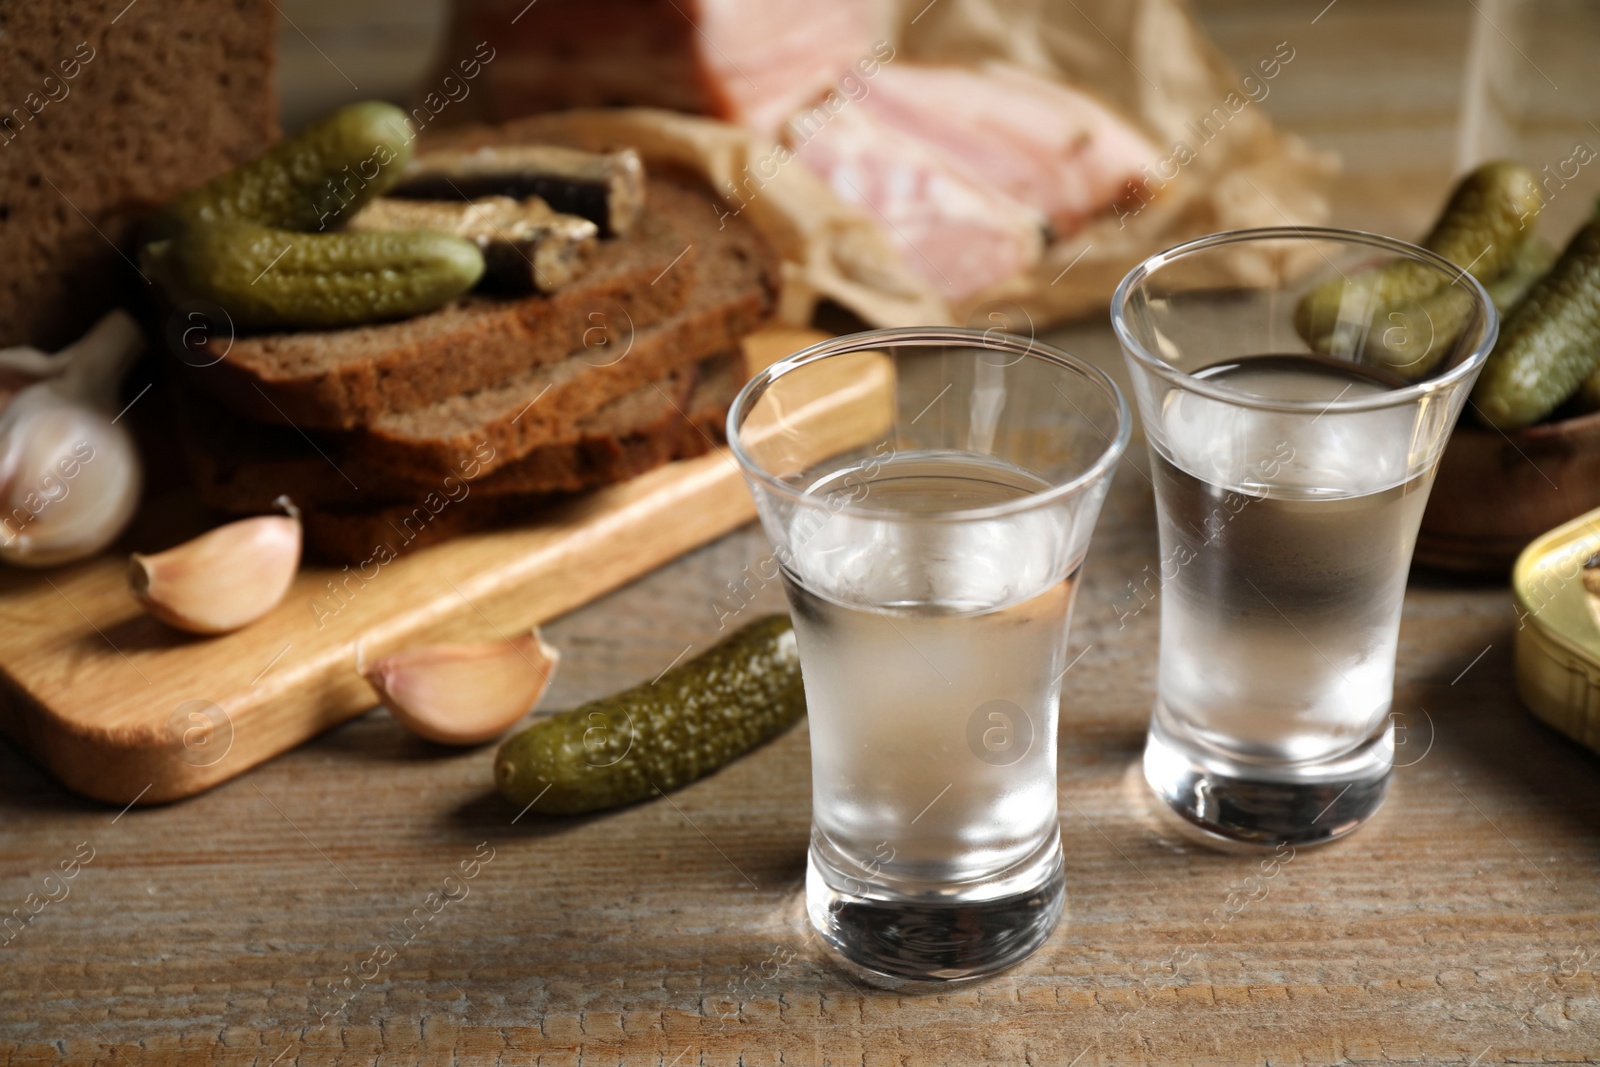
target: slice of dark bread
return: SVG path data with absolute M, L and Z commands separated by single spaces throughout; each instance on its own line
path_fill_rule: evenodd
M 714 353 L 732 350 L 772 314 L 779 281 L 778 262 L 755 230 L 738 218 L 725 218 L 710 193 L 685 192 L 695 200 L 678 214 L 698 254 L 693 265 L 693 294 L 683 310 L 663 323 L 635 330 L 631 336 L 597 352 L 580 349 L 561 361 L 539 365 L 494 387 L 455 396 L 423 408 L 385 413 L 346 437 L 345 454 L 410 478 L 443 478 L 477 462 L 480 478 L 540 447 L 572 438 L 581 419 L 618 397 Z
M 51 351 L 77 338 L 110 307 L 150 291 L 134 268 L 133 228 L 141 216 L 179 192 L 260 154 L 278 135 L 274 56 L 278 13 L 271 0 L 176 0 L 128 5 L 125 0 L 51 0 L 48 4 L 0 3 L 0 264 L 0 347 L 29 343 Z
M 602 241 L 582 279 L 552 294 L 515 297 L 469 296 L 428 314 L 396 322 L 333 330 L 306 330 L 237 337 L 214 325 L 201 353 L 183 353 L 193 380 L 238 411 L 261 421 L 288 423 L 307 429 L 351 429 L 393 412 L 414 409 L 499 382 L 542 363 L 558 361 L 579 350 L 594 348 L 599 359 L 609 341 L 671 316 L 683 307 L 692 290 L 697 252 L 684 217 L 706 211 L 706 197 L 671 183 L 651 182 L 645 212 L 626 237 Z
M 285 495 L 302 507 L 347 510 L 414 501 L 435 489 L 449 496 L 459 495 L 467 473 L 435 481 L 404 477 L 344 455 L 334 441 L 322 440 L 314 450 L 293 428 L 248 424 L 190 395 L 180 404 L 178 425 L 194 484 L 205 503 L 231 514 L 250 515 L 268 512 L 277 496 Z M 745 379 L 742 354 L 712 357 L 646 385 L 607 404 L 579 423 L 577 437 L 542 447 L 470 485 L 470 494 L 481 496 L 578 491 L 622 479 L 671 459 L 678 447 L 685 413 L 695 404 L 732 396 Z
M 719 420 L 747 378 L 743 356 L 735 351 L 675 372 L 666 381 L 650 383 L 606 405 L 580 424 L 584 434 L 574 441 L 544 446 L 470 484 L 473 492 L 493 496 L 564 491 L 573 492 L 620 481 L 675 459 L 697 454 L 722 440 L 721 426 L 706 428 L 706 420 Z
M 315 557 L 338 564 L 349 564 L 364 573 L 410 551 L 467 533 L 548 513 L 569 496 L 561 493 L 529 492 L 489 495 L 463 483 L 455 500 L 437 491 L 406 502 L 366 508 L 308 507 L 302 509 L 307 551 Z M 589 475 L 611 483 L 633 477 L 670 461 L 695 457 L 722 443 L 726 413 L 745 377 L 742 360 L 737 355 L 707 362 L 686 405 L 663 423 L 653 423 L 648 431 L 612 438 L 598 448 L 599 461 L 589 468 Z

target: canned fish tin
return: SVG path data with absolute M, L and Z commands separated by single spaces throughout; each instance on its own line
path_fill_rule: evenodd
M 1600 512 L 1598 508 L 1535 539 L 1518 557 L 1511 576 L 1518 617 L 1515 639 L 1515 669 L 1519 697 L 1541 720 L 1594 751 L 1600 752 L 1600 625 L 1582 583 L 1583 564 L 1600 550 Z

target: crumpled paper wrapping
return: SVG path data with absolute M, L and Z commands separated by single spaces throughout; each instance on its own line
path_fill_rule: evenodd
M 1294 77 L 1292 42 L 1259 58 L 1267 70 L 1234 71 L 1178 0 L 881 0 L 880 23 L 896 51 L 892 62 L 1008 62 L 1095 93 L 1149 134 L 1167 162 L 1147 202 L 1131 201 L 1048 246 L 1042 262 L 1032 270 L 954 304 L 905 263 L 898 247 L 876 218 L 842 202 L 789 151 L 722 122 L 654 109 L 581 110 L 533 116 L 509 123 L 512 134 L 597 149 L 632 144 L 650 165 L 690 170 L 722 194 L 728 209 L 752 221 L 786 260 L 779 319 L 796 326 L 808 323 L 821 300 L 835 300 L 875 327 L 968 323 L 1030 329 L 1103 312 L 1116 285 L 1127 271 L 1155 251 L 1210 232 L 1253 227 L 1320 224 L 1327 216 L 1326 189 L 1337 164 L 1271 124 L 1262 105 L 1277 77 Z M 1284 267 L 1241 252 L 1227 263 L 1240 279 L 1260 277 Z M 440 139 L 460 141 L 455 130 Z
M 1039 326 L 1104 311 L 1119 280 L 1147 255 L 1203 234 L 1242 228 L 1319 224 L 1327 218 L 1326 189 L 1336 169 L 1335 160 L 1274 127 L 1256 98 L 1267 99 L 1277 78 L 1294 78 L 1294 65 L 1269 52 L 1258 58 L 1276 77 L 1264 79 L 1262 70 L 1234 71 L 1179 0 L 934 0 L 898 2 L 897 41 L 904 57 L 920 61 L 970 63 L 997 58 L 1094 92 L 1145 131 L 1177 172 L 1145 205 L 1121 220 L 1112 211 L 1050 247 L 1038 268 L 950 309 L 954 322 L 981 321 L 987 308 L 1019 308 Z M 1229 261 L 1241 278 L 1260 277 L 1282 266 L 1239 254 Z M 1227 120 L 1196 127 L 1218 107 Z M 1192 159 L 1178 166 L 1182 145 L 1191 149 Z

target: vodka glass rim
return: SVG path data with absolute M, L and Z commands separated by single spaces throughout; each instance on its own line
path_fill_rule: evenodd
M 1463 268 L 1436 253 L 1406 241 L 1366 231 L 1333 227 L 1285 226 L 1222 231 L 1187 241 L 1146 258 L 1125 275 L 1111 298 L 1110 316 L 1117 339 L 1127 352 L 1147 370 L 1179 389 L 1239 407 L 1291 414 L 1319 415 L 1362 412 L 1409 405 L 1430 394 L 1451 392 L 1461 381 L 1475 375 L 1497 342 L 1500 318 L 1484 286 Z M 1129 303 L 1136 291 L 1162 268 L 1193 255 L 1236 244 L 1298 239 L 1362 246 L 1428 264 L 1446 278 L 1446 284 L 1464 286 L 1472 295 L 1477 309 L 1485 316 L 1486 328 L 1469 354 L 1437 376 L 1379 393 L 1328 402 L 1309 400 L 1275 400 L 1220 386 L 1181 370 L 1144 347 L 1130 323 Z
M 902 348 L 946 346 L 1005 353 L 1013 363 L 1022 358 L 1034 357 L 1079 377 L 1104 396 L 1116 422 L 1096 460 L 1068 480 L 1000 504 L 974 508 L 957 508 L 916 516 L 919 523 L 981 521 L 1025 512 L 1067 500 L 1101 484 L 1125 451 L 1132 434 L 1132 414 L 1123 392 L 1107 373 L 1044 342 L 991 329 L 939 326 L 870 330 L 825 340 L 777 361 L 758 372 L 740 389 L 729 410 L 726 422 L 727 445 L 747 479 L 797 505 L 844 512 L 863 518 L 897 519 L 906 517 L 897 510 L 848 504 L 841 508 L 767 470 L 746 448 L 743 425 L 772 386 L 787 375 L 828 358 L 857 353 Z

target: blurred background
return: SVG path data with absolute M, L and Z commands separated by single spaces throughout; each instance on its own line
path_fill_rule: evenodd
M 1192 9 L 1217 46 L 1240 71 L 1287 40 L 1297 53 L 1288 76 L 1277 79 L 1263 105 L 1277 124 L 1340 156 L 1344 167 L 1332 201 L 1334 223 L 1381 230 L 1398 217 L 1422 226 L 1432 217 L 1454 174 L 1484 159 L 1511 155 L 1568 183 L 1548 207 L 1549 233 L 1566 234 L 1587 213 L 1600 189 L 1600 166 L 1566 165 L 1567 179 L 1559 173 L 1580 140 L 1600 147 L 1600 65 L 1595 62 L 1595 45 L 1600 42 L 1600 4 L 1576 0 L 1195 0 Z M 400 5 L 372 0 L 278 0 L 280 120 L 291 132 L 338 104 L 373 97 L 407 100 L 436 57 L 449 16 L 449 0 L 418 0 Z

